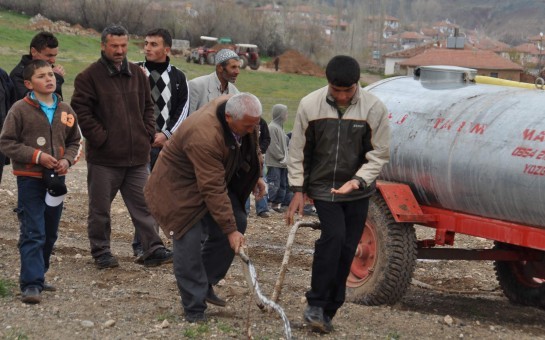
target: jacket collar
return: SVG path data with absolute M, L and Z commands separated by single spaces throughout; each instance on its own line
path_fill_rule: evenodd
M 330 105 L 336 108 L 337 108 L 337 106 L 334 99 L 331 95 L 329 91 L 329 86 L 330 85 L 326 86 L 327 95 L 326 98 L 326 102 Z M 353 105 L 357 103 L 360 99 L 360 94 L 361 88 L 358 83 L 356 90 L 350 104 Z
M 37 108 L 40 108 L 40 104 L 38 100 L 31 97 L 31 91 L 29 91 L 25 96 L 24 98 L 23 98 L 25 102 Z M 53 97 L 54 95 L 57 99 L 56 101 L 57 103 L 57 104 L 61 102 L 61 98 L 57 93 L 53 93 Z
M 103 64 L 107 69 L 109 76 L 112 76 L 120 74 L 124 74 L 130 77 L 132 76 L 132 72 L 130 71 L 127 58 L 124 58 L 120 70 L 118 70 L 115 66 L 110 60 L 105 57 L 103 52 L 101 52 L 101 57 L 98 61 Z
M 216 113 L 218 119 L 223 129 L 224 133 L 224 137 L 226 145 L 230 148 L 237 145 L 237 143 L 233 134 L 225 118 L 225 115 L 226 101 L 218 106 Z

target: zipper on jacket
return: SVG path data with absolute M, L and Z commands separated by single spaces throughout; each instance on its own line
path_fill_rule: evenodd
M 341 124 L 342 118 L 340 117 L 338 121 L 338 126 L 337 141 L 335 159 L 335 163 L 334 167 L 333 180 L 332 187 L 334 187 L 336 180 L 336 173 L 338 161 L 339 151 L 340 140 Z M 335 194 L 332 194 L 332 202 L 335 201 Z

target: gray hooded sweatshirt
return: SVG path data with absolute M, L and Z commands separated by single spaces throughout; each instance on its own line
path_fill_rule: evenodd
M 280 104 L 275 104 L 272 109 L 272 122 L 268 125 L 271 141 L 265 156 L 265 163 L 267 167 L 287 168 L 287 158 L 288 154 L 287 137 L 282 126 L 287 118 L 287 106 Z

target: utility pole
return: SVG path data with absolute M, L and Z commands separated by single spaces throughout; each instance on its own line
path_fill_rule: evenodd
M 538 77 L 542 76 L 541 75 L 542 61 L 543 43 L 543 32 L 540 32 L 540 38 L 539 51 L 538 68 Z

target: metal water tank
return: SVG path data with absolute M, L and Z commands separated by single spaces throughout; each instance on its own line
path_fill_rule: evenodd
M 381 179 L 409 184 L 421 204 L 438 207 L 485 217 L 545 228 L 545 91 L 499 86 L 474 84 L 472 80 L 476 74 L 475 70 L 452 67 L 422 67 L 418 77 L 399 77 L 387 79 L 370 85 L 365 89 L 382 99 L 390 112 L 391 134 L 391 162 L 382 170 Z

